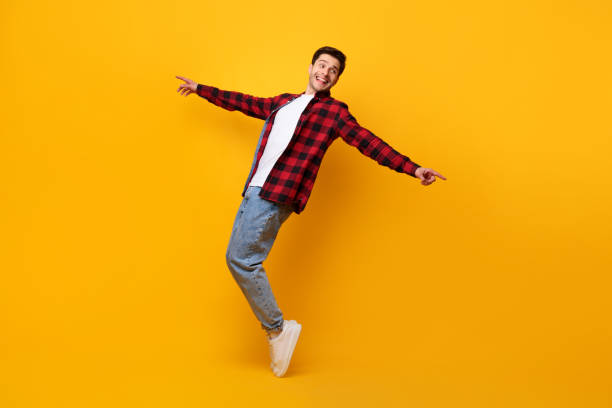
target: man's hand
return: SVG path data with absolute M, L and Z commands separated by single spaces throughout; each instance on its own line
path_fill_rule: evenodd
M 197 89 L 197 82 L 194 81 L 190 79 L 180 76 L 177 75 L 176 78 L 183 80 L 185 83 L 180 85 L 177 91 L 185 96 L 187 96 L 191 94 L 191 93 L 195 93 Z
M 429 168 L 420 167 L 415 171 L 415 176 L 421 180 L 421 184 L 426 186 L 432 184 L 436 180 L 436 176 L 446 181 L 446 178 L 434 170 Z

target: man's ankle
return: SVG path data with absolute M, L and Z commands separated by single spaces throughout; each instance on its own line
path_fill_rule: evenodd
M 278 336 L 282 331 L 283 327 L 282 323 L 278 328 L 267 330 L 266 329 L 269 338 L 272 339 Z

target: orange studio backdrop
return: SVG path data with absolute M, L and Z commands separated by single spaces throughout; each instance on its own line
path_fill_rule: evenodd
M 612 375 L 610 300 L 612 183 L 610 179 L 612 85 L 610 52 L 612 7 L 605 1 L 340 1 L 326 3 L 184 1 L 180 2 L 110 1 L 99 3 L 60 1 L 6 1 L 1 6 L 2 99 L 1 144 L 3 276 L 0 295 L 1 340 L 0 405 L 7 408 L 268 406 L 279 403 L 294 407 L 610 407 Z M 177 74 L 218 88 L 265 96 L 305 91 L 312 52 L 327 44 L 347 54 L 347 65 L 331 95 L 347 104 L 359 123 L 420 165 L 435 169 L 448 178 L 424 187 L 413 177 L 384 168 L 338 138 L 326 154 L 306 210 L 285 222 L 265 266 L 283 315 L 304 325 L 287 377 L 278 379 L 269 371 L 266 338 L 225 264 L 225 251 L 263 121 L 218 108 L 197 95 L 179 96 Z

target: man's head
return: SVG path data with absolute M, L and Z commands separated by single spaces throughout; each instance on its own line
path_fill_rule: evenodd
M 346 56 L 342 52 L 332 47 L 326 46 L 318 49 L 313 55 L 312 62 L 309 68 L 309 81 L 307 93 L 313 93 L 330 90 L 336 83 L 339 77 L 345 69 Z

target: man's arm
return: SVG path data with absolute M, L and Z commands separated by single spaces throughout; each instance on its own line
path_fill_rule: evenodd
M 417 178 L 415 174 L 417 169 L 421 166 L 413 162 L 406 156 L 402 155 L 366 128 L 360 126 L 353 115 L 349 111 L 347 105 L 343 103 L 338 116 L 337 125 L 337 130 L 339 134 L 346 143 L 357 148 L 363 154 L 373 159 L 379 163 L 401 173 L 405 173 Z
M 277 103 L 278 99 L 281 95 L 270 98 L 260 98 L 238 92 L 224 91 L 214 87 L 200 84 L 193 80 L 178 75 L 175 77 L 186 82 L 178 87 L 177 92 L 184 96 L 188 96 L 194 93 L 222 108 L 232 111 L 237 110 L 249 116 L 260 119 L 267 119 Z
M 238 92 L 222 90 L 214 87 L 201 84 L 197 84 L 196 94 L 214 104 L 230 111 L 237 110 L 249 116 L 261 119 L 266 119 L 273 109 L 275 105 L 276 97 L 265 98 L 257 97 Z

